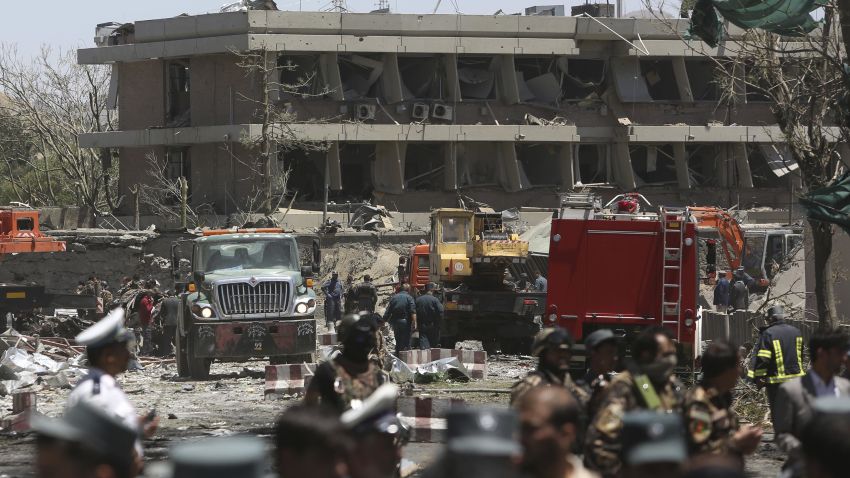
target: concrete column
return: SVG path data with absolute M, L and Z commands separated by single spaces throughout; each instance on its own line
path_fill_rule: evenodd
M 746 143 L 736 143 L 732 145 L 732 152 L 737 170 L 738 179 L 737 184 L 738 187 L 753 188 L 753 183 L 752 176 L 747 154 Z
M 376 143 L 376 159 L 373 165 L 372 170 L 373 184 L 377 192 L 393 194 L 402 194 L 404 191 L 404 164 L 406 153 L 406 142 L 382 142 Z
M 672 57 L 672 63 L 675 77 L 679 94 L 682 101 L 693 102 L 694 100 L 693 94 L 690 87 L 689 77 L 687 71 L 684 57 Z
M 397 53 L 383 53 L 383 72 L 380 79 L 384 95 L 384 101 L 389 104 L 394 104 L 404 101 L 403 87 L 399 69 L 398 57 Z
M 319 54 L 319 68 L 324 89 L 329 91 L 330 97 L 334 100 L 340 101 L 344 100 L 341 77 L 338 61 L 338 54 L 334 52 Z
M 457 54 L 447 54 L 443 56 L 444 67 L 446 72 L 447 85 L 446 86 L 446 100 L 452 102 L 460 102 L 462 98 L 460 87 L 458 69 L 457 64 L 458 58 Z
M 502 142 L 497 145 L 498 151 L 498 157 L 500 165 L 500 180 L 503 187 L 507 192 L 516 192 L 523 189 L 521 166 L 518 161 L 514 142 Z
M 498 55 L 498 63 L 497 82 L 499 89 L 499 99 L 506 104 L 512 105 L 520 103 L 519 90 L 516 75 L 514 58 L 514 54 Z
M 673 143 L 674 159 L 676 168 L 678 184 L 680 189 L 691 189 L 691 180 L 688 167 L 688 158 L 685 143 Z
M 458 190 L 457 165 L 457 156 L 456 149 L 457 143 L 451 142 L 446 142 L 443 147 L 444 163 L 443 177 L 444 179 L 444 189 L 449 191 Z
M 625 191 L 632 191 L 636 189 L 636 182 L 629 151 L 629 144 L 625 142 L 620 142 L 612 144 L 612 162 L 615 182 Z
M 341 173 L 340 142 L 332 142 L 326 154 L 327 156 L 327 163 L 329 167 L 329 186 L 331 190 L 343 190 Z M 322 164 L 321 169 L 324 169 L 324 164 Z
M 573 143 L 565 143 L 560 146 L 559 155 L 560 183 L 561 187 L 567 189 L 573 189 L 575 182 L 575 176 L 573 168 L 573 153 L 574 147 Z

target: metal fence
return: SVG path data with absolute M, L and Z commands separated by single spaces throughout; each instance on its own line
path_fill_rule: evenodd
M 765 324 L 763 315 L 745 311 L 738 311 L 728 314 L 718 312 L 704 311 L 701 319 L 702 335 L 702 340 L 707 341 L 724 339 L 738 345 L 753 344 L 757 339 L 759 332 L 759 328 Z M 786 319 L 785 322 L 798 328 L 803 336 L 804 343 L 808 343 L 809 338 L 818 329 L 818 321 Z M 840 325 L 846 332 L 850 332 L 850 326 L 844 324 Z

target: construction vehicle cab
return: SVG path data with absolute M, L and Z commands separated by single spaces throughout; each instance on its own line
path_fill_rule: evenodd
M 474 223 L 474 212 L 462 209 L 438 209 L 431 214 L 431 233 L 430 250 L 431 280 L 436 283 L 445 280 L 455 282 L 472 275 L 472 265 L 471 261 L 472 249 L 470 238 Z
M 213 360 L 236 361 L 267 357 L 272 361 L 310 361 L 316 346 L 316 325 L 314 317 L 316 297 L 312 287 L 312 276 L 319 264 L 302 268 L 296 238 L 279 230 L 255 230 L 205 231 L 203 236 L 192 241 L 190 282 L 177 299 L 180 303 L 175 340 L 178 374 L 202 379 L 207 376 Z M 172 264 L 176 283 L 180 278 L 180 259 L 173 247 Z
M 444 344 L 453 347 L 455 340 L 473 339 L 482 341 L 488 350 L 500 349 L 527 353 L 532 338 L 539 329 L 544 309 L 545 293 L 526 288 L 521 290 L 506 281 L 506 272 L 510 269 L 515 274 L 536 272 L 524 269 L 528 254 L 528 243 L 522 240 L 506 226 L 502 214 L 488 209 L 475 212 L 463 209 L 437 209 L 431 213 L 431 240 L 429 246 L 421 245 L 411 247 L 404 278 L 419 289 L 424 285 L 425 279 L 420 272 L 423 262 L 430 266 L 430 280 L 439 285 L 445 310 L 441 333 Z
M 756 280 L 755 290 L 765 289 L 778 271 L 785 267 L 789 261 L 793 259 L 802 246 L 803 237 L 800 232 L 786 227 L 762 227 L 756 226 L 744 228 L 730 213 L 718 207 L 711 206 L 707 207 L 688 207 L 690 218 L 696 223 L 699 234 L 705 237 L 718 237 L 729 270 L 734 271 L 743 266 L 746 273 Z M 712 280 L 717 269 L 716 254 L 708 254 L 712 260 L 707 260 L 707 277 Z M 710 244 L 709 250 L 716 248 L 715 244 Z

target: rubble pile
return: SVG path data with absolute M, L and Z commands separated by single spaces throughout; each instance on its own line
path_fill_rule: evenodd
M 84 347 L 72 345 L 67 339 L 59 337 L 45 338 L 21 335 L 14 331 L 0 336 L 0 347 L 3 351 L 0 361 L 0 396 L 30 388 L 68 388 L 86 373 Z
M 17 329 L 30 335 L 36 337 L 57 337 L 70 339 L 77 336 L 79 333 L 93 324 L 93 322 L 79 317 L 75 314 L 68 314 L 58 313 L 54 316 L 47 316 L 40 314 L 32 314 L 20 316 L 16 319 Z

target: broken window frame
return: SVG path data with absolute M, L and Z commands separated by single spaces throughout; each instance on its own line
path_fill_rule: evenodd
M 787 173 L 779 177 L 771 166 L 771 161 L 764 152 L 762 148 L 771 144 L 769 143 L 748 143 L 745 147 L 754 189 L 770 189 L 783 188 L 787 187 Z
M 483 102 L 490 101 L 497 101 L 499 98 L 498 75 L 499 58 L 494 55 L 489 56 L 473 55 L 460 55 L 457 59 L 458 78 L 461 101 L 479 101 Z M 469 86 L 466 87 L 467 93 L 464 93 L 464 85 L 476 85 L 469 82 L 464 82 L 464 78 L 470 75 L 461 73 L 464 70 L 487 71 L 491 78 L 484 81 L 492 83 L 486 98 L 480 95 L 474 96 L 469 95 L 470 90 Z M 481 68 L 485 61 L 489 62 L 485 68 Z
M 517 142 L 515 148 L 517 161 L 520 165 L 523 178 L 523 184 L 527 184 L 530 187 L 551 187 L 560 185 L 561 181 L 559 148 L 562 146 L 558 143 L 527 143 Z M 553 148 L 555 151 L 545 151 L 545 154 L 534 154 L 533 148 Z M 532 181 L 532 178 L 536 178 L 541 174 L 545 175 L 549 181 L 539 182 Z M 545 161 L 546 163 L 538 165 L 530 165 L 529 163 L 534 161 Z M 533 166 L 537 168 L 542 168 L 535 171 L 529 171 L 529 166 Z
M 692 94 L 694 102 L 702 102 L 715 103 L 719 101 L 722 96 L 721 86 L 717 79 L 718 78 L 717 71 L 721 67 L 717 65 L 715 61 L 711 59 L 691 58 L 685 58 L 685 68 L 688 78 L 688 87 Z M 699 92 L 702 93 L 709 89 L 713 92 L 713 97 L 706 98 L 702 97 L 698 97 L 698 89 L 695 87 L 702 85 L 695 83 L 695 79 L 704 79 L 704 74 L 692 74 L 694 68 L 688 65 L 704 65 L 706 64 L 711 67 L 711 78 Z M 701 70 L 695 73 L 703 73 Z
M 660 57 L 656 58 L 639 58 L 638 62 L 640 75 L 645 83 L 652 102 L 667 103 L 677 103 L 683 101 L 679 91 L 678 82 L 673 64 L 673 59 L 669 57 Z M 654 71 L 657 73 L 659 69 L 670 70 L 661 73 L 669 74 L 669 78 L 664 76 L 660 76 L 656 84 L 650 84 L 650 73 Z M 662 96 L 664 94 L 673 96 L 668 97 Z M 651 64 L 654 69 L 648 69 Z M 661 86 L 656 86 L 659 82 Z
M 171 183 L 178 181 L 181 178 L 186 178 L 187 187 L 187 198 L 191 198 L 192 194 L 191 161 L 189 147 L 168 147 L 165 152 L 165 159 L 163 173 L 165 179 Z M 173 205 L 178 201 L 175 197 Z
M 166 80 L 165 84 L 166 90 L 166 98 L 165 121 L 167 126 L 187 126 L 191 125 L 191 72 L 190 61 L 186 59 L 170 60 L 166 62 L 165 69 Z M 177 110 L 179 101 L 176 95 L 186 95 L 186 102 L 185 109 Z M 185 77 L 180 79 L 179 71 L 185 72 Z
M 589 186 L 602 186 L 614 184 L 615 180 L 612 168 L 612 148 L 610 143 L 575 143 L 573 146 L 573 166 L 576 185 Z M 605 182 L 584 182 L 581 171 L 581 159 L 580 152 L 582 147 L 597 147 L 597 171 L 599 170 L 598 166 L 601 161 L 604 166 Z
M 441 143 L 432 143 L 428 142 L 424 143 L 412 142 L 406 146 L 404 161 L 404 189 L 418 191 L 439 191 L 443 189 L 445 169 L 445 149 L 448 145 Z M 416 173 L 413 177 L 409 177 L 410 173 L 413 168 L 410 167 L 411 163 L 418 164 L 424 163 L 423 158 L 431 160 L 430 170 Z M 426 188 L 422 188 L 416 187 L 416 182 L 423 180 L 430 180 L 433 186 Z
M 638 186 L 674 186 L 678 185 L 678 177 L 676 167 L 675 153 L 673 150 L 673 145 L 668 143 L 653 143 L 639 144 L 629 144 L 629 159 L 635 178 L 635 180 L 639 182 Z M 661 158 L 662 155 L 668 159 L 672 164 L 672 168 L 667 168 L 672 177 L 669 179 L 653 181 L 648 181 L 638 170 L 635 164 L 635 159 L 632 155 L 641 148 L 645 148 L 646 154 L 647 169 L 644 174 L 655 173 L 660 170 Z M 656 151 L 656 165 L 652 172 L 648 170 L 649 166 L 650 156 L 649 151 L 653 146 Z M 667 146 L 671 151 L 668 153 L 662 149 Z
M 292 54 L 280 53 L 277 60 L 277 67 L 279 71 L 278 83 L 281 98 L 318 98 L 326 96 L 329 92 L 327 86 L 323 84 L 320 68 L 321 61 L 319 54 Z M 290 73 L 299 74 L 294 83 L 283 77 Z M 286 63 L 287 60 L 302 60 L 298 63 Z M 307 67 L 301 67 L 309 62 Z
M 560 68 L 563 76 L 561 78 L 561 88 L 562 94 L 560 102 L 565 103 L 591 101 L 601 101 L 601 91 L 605 89 L 606 85 L 606 80 L 609 70 L 609 65 L 608 61 L 599 58 L 581 57 L 562 57 L 562 61 L 566 61 L 566 71 L 563 71 L 563 67 Z M 598 62 L 602 65 L 601 76 L 597 82 L 590 79 L 583 78 L 577 74 L 570 73 L 572 72 L 571 64 L 581 62 Z M 583 97 L 570 97 L 567 88 L 567 82 L 573 82 L 574 86 L 580 84 L 586 89 L 590 90 L 595 87 L 598 91 L 596 92 L 590 92 Z M 597 98 L 590 98 L 595 94 Z
M 722 161 L 718 161 L 722 156 L 722 152 L 716 143 L 699 143 L 686 146 L 686 160 L 690 182 L 694 187 L 719 187 L 720 184 L 718 174 L 718 168 L 722 166 Z M 706 149 L 711 149 L 712 153 L 711 158 L 713 164 L 709 168 L 716 174 L 708 176 L 696 171 L 692 166 L 692 160 L 705 160 L 706 156 L 698 156 Z M 697 175 L 705 179 L 699 180 Z
M 356 101 L 382 99 L 383 95 L 381 84 L 381 77 L 384 73 L 385 64 L 380 54 L 360 53 L 354 53 L 350 54 L 339 54 L 338 59 L 342 92 L 345 101 Z M 351 84 L 352 76 L 358 68 L 369 75 L 361 78 L 366 82 L 367 90 L 363 94 Z M 364 64 L 372 64 L 371 72 L 369 67 Z M 356 92 L 356 96 L 348 92 Z
M 398 60 L 399 76 L 401 83 L 405 100 L 440 101 L 445 101 L 448 97 L 450 91 L 447 72 L 445 65 L 445 58 L 441 55 L 432 55 L 398 54 Z M 419 89 L 428 91 L 429 93 L 423 96 L 417 95 L 417 91 L 413 91 L 408 83 L 405 79 L 405 71 L 414 67 L 413 63 L 420 59 L 425 60 L 433 61 L 434 66 L 430 85 L 424 85 Z M 431 94 L 435 89 L 438 93 L 435 95 Z M 436 86 L 432 83 L 434 81 L 438 82 Z

